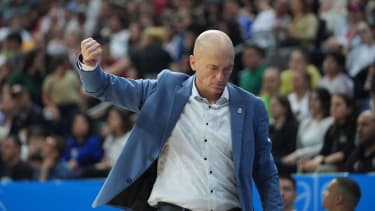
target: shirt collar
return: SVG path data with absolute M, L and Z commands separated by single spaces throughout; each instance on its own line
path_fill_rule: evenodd
M 217 100 L 215 104 L 219 105 L 223 105 L 229 102 L 229 93 L 228 88 L 226 85 L 222 94 L 218 100 Z M 194 99 L 208 103 L 208 100 L 205 98 L 200 96 L 200 95 L 196 87 L 195 82 L 195 76 L 194 78 L 192 88 L 192 93 L 191 95 Z

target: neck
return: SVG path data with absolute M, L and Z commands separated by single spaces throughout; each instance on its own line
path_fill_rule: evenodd
M 284 211 L 294 211 L 294 207 L 292 206 L 288 207 L 284 207 Z
M 314 114 L 313 117 L 315 119 L 319 121 L 322 119 L 323 119 L 323 114 L 321 113 L 316 113 L 318 114 Z
M 280 128 L 281 128 L 285 121 L 285 116 L 280 116 L 274 119 L 274 123 L 275 127 L 279 129 Z
M 335 78 L 338 74 L 338 72 L 333 72 L 335 73 L 331 73 L 327 74 L 327 77 L 331 80 Z
M 328 211 L 355 211 L 352 209 L 341 206 L 337 206 L 339 207 L 335 207 L 334 209 Z
M 17 155 L 12 158 L 13 159 L 8 160 L 8 162 L 9 166 L 13 167 L 13 166 L 17 165 L 17 164 L 20 160 L 19 155 Z
M 118 129 L 113 132 L 113 136 L 117 138 L 122 136 L 125 132 L 121 129 Z
M 298 100 L 299 101 L 304 98 L 306 91 L 304 90 L 298 89 L 300 90 L 296 90 L 295 93 Z

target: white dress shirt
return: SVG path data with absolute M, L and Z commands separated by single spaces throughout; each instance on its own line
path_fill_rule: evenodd
M 203 211 L 212 210 L 223 211 L 235 207 L 240 207 L 235 178 L 232 156 L 232 145 L 228 89 L 226 88 L 218 101 L 214 104 L 210 105 L 206 99 L 200 96 L 194 84 L 193 84 L 191 96 L 165 145 L 160 154 L 158 162 L 157 177 L 150 196 L 147 202 L 152 206 L 157 206 L 158 202 L 165 202 L 170 203 L 193 210 Z

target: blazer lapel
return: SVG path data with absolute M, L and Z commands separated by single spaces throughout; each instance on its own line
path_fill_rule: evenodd
M 240 167 L 241 150 L 242 142 L 243 126 L 245 114 L 245 107 L 241 102 L 240 96 L 238 95 L 237 90 L 235 90 L 233 86 L 229 84 L 228 86 L 229 94 L 230 111 L 231 119 L 231 125 L 232 149 L 234 166 L 236 174 L 237 175 L 238 175 Z
M 169 136 L 171 132 L 175 126 L 183 110 L 185 105 L 188 101 L 190 94 L 191 96 L 192 86 L 194 76 L 191 76 L 185 81 L 180 85 L 176 85 L 174 95 L 171 105 L 171 111 L 167 129 L 167 133 L 165 135 Z M 165 139 L 167 138 L 166 136 Z

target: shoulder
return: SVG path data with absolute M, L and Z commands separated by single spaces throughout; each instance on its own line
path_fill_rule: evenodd
M 281 77 L 282 79 L 286 79 L 292 76 L 292 71 L 289 69 L 285 69 L 287 70 L 283 70 L 281 73 Z
M 190 77 L 188 74 L 177 72 L 166 69 L 164 69 L 157 75 L 157 79 L 158 83 L 176 84 L 178 84 L 184 81 Z
M 235 95 L 234 96 L 230 96 L 230 98 L 235 97 L 239 99 L 240 99 L 240 101 L 246 105 L 255 103 L 256 104 L 260 104 L 264 106 L 264 102 L 260 97 L 256 96 L 253 94 L 242 88 L 230 83 L 228 86 L 231 95 Z

